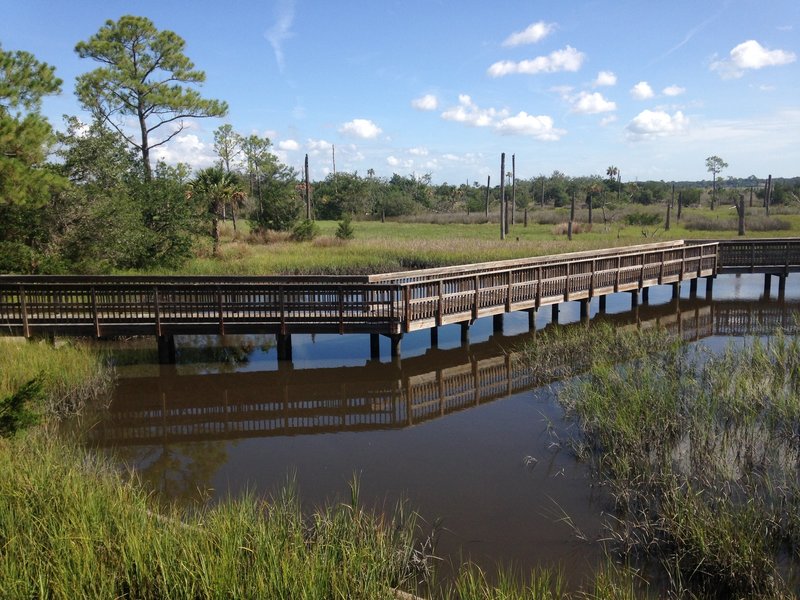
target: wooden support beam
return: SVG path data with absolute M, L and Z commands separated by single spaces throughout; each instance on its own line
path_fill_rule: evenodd
M 557 324 L 559 321 L 559 304 L 553 304 L 551 307 L 551 322 Z
M 497 314 L 493 316 L 493 332 L 496 333 L 502 334 L 503 332 L 504 318 L 504 314 L 500 313 L 502 314 Z
M 438 348 L 439 340 L 439 326 L 430 328 L 430 348 Z
M 370 358 L 373 360 L 380 360 L 380 338 L 379 334 L 374 333 L 369 335 L 370 341 Z

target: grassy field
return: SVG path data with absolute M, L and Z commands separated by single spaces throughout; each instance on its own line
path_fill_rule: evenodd
M 236 274 L 243 275 L 289 274 L 366 274 L 552 254 L 676 239 L 732 238 L 737 236 L 735 213 L 725 206 L 713 211 L 706 209 L 687 209 L 679 224 L 673 214 L 671 230 L 664 231 L 664 208 L 628 207 L 615 214 L 604 224 L 599 210 L 594 211 L 594 225 L 588 226 L 586 209 L 578 211 L 572 241 L 566 237 L 569 209 L 539 209 L 530 215 L 528 228 L 517 222 L 505 240 L 499 240 L 499 223 L 487 223 L 482 215 L 428 215 L 405 221 L 353 221 L 354 239 L 345 241 L 335 238 L 338 222 L 318 221 L 320 235 L 310 242 L 294 242 L 285 234 L 271 233 L 264 235 L 251 232 L 246 222 L 240 222 L 235 233 L 230 223 L 223 223 L 221 254 L 212 258 L 209 246 L 180 270 L 181 274 L 194 275 Z M 768 222 L 762 214 L 763 210 L 753 208 L 748 220 L 751 226 L 748 237 L 774 237 L 800 235 L 800 213 L 777 208 Z M 654 220 L 658 223 L 651 225 L 627 224 Z

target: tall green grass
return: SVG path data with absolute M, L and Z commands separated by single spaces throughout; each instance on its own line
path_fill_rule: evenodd
M 786 556 L 795 568 L 800 556 L 800 443 L 800 340 L 779 333 L 765 341 L 757 340 L 742 347 L 730 347 L 721 354 L 674 345 L 665 336 L 661 351 L 644 356 L 633 353 L 623 362 L 590 350 L 594 363 L 589 373 L 561 389 L 559 399 L 581 428 L 573 441 L 578 455 L 591 461 L 599 481 L 609 489 L 615 502 L 608 514 L 607 540 L 612 551 L 659 564 L 670 585 L 670 593 L 718 597 L 788 596 L 791 592 L 784 581 Z M 623 333 L 635 341 L 645 333 Z
M 113 378 L 107 359 L 103 354 L 78 342 L 62 343 L 57 347 L 45 341 L 28 341 L 18 338 L 0 338 L 0 399 L 13 395 L 27 383 L 36 380 L 40 385 L 40 391 L 37 395 L 35 408 L 43 417 L 60 416 L 80 411 L 84 404 L 102 397 L 109 391 Z
M 297 496 L 291 486 L 268 502 L 250 496 L 190 512 L 173 508 L 159 513 L 154 500 L 134 480 L 121 476 L 91 453 L 40 431 L 1 442 L 0 450 L 0 597 L 11 598 L 393 598 L 392 587 L 414 583 L 411 566 L 413 519 L 385 519 L 360 509 L 355 493 L 353 500 L 302 516 Z

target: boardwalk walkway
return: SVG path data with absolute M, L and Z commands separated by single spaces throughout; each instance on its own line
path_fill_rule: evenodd
M 577 299 L 585 312 L 591 299 L 618 292 L 638 292 L 654 285 L 673 284 L 728 272 L 756 272 L 779 276 L 782 286 L 787 274 L 800 269 L 800 238 L 762 240 L 674 241 L 585 252 L 357 277 L 166 277 L 0 276 L 0 334 L 30 337 L 37 335 L 72 335 L 98 338 L 125 335 L 157 335 L 163 348 L 162 360 L 170 362 L 175 334 L 277 333 L 281 357 L 291 357 L 291 333 L 370 333 L 373 352 L 377 352 L 379 334 L 392 338 L 392 355 L 398 355 L 403 333 L 460 322 L 465 331 L 476 318 L 521 310 L 534 311 L 540 307 Z

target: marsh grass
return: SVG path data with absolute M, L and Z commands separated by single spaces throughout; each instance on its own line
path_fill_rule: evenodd
M 109 367 L 107 356 L 79 342 L 62 343 L 57 347 L 45 341 L 28 341 L 18 338 L 0 338 L 0 398 L 5 398 L 14 394 L 30 381 L 37 381 L 41 384 L 35 398 L 35 411 L 45 418 L 60 417 L 80 411 L 86 403 L 104 397 L 110 390 L 113 380 L 113 373 Z
M 596 477 L 610 492 L 615 504 L 608 514 L 606 542 L 613 553 L 658 563 L 668 578 L 671 593 L 723 598 L 790 595 L 779 567 L 782 557 L 789 555 L 795 563 L 800 549 L 800 486 L 797 475 L 800 456 L 800 339 L 777 332 L 774 336 L 716 354 L 680 345 L 653 331 L 616 334 L 601 330 L 574 371 L 590 362 L 592 368 L 559 391 L 559 400 L 580 426 L 580 434 L 572 441 L 579 456 L 589 459 Z M 632 349 L 644 335 L 655 335 L 653 349 L 662 349 L 646 355 Z M 569 344 L 563 344 L 559 353 L 563 355 Z
M 3 559 L 0 563 L 0 597 L 12 599 L 41 597 L 56 598 L 393 598 L 391 588 L 413 582 L 415 573 L 410 569 L 414 520 L 383 519 L 359 507 L 356 487 L 352 500 L 302 516 L 297 494 L 292 484 L 269 501 L 250 496 L 191 511 L 158 508 L 135 479 L 126 479 L 89 452 L 62 441 L 43 430 L 1 442 L 0 459 L 0 527 Z

